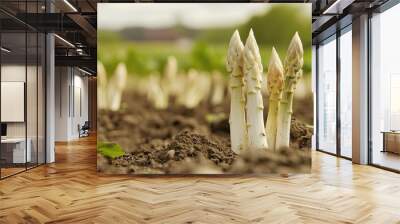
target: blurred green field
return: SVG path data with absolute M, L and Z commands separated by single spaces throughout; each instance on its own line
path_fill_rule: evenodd
M 139 27 L 131 27 L 116 31 L 106 30 L 99 27 L 98 38 L 98 60 L 103 63 L 108 74 L 111 75 L 119 62 L 124 62 L 130 75 L 145 76 L 152 74 L 162 74 L 168 56 L 176 56 L 178 63 L 178 68 L 180 72 L 185 73 L 192 68 L 201 71 L 210 72 L 216 70 L 226 75 L 225 64 L 225 60 L 228 46 L 231 36 L 236 28 L 239 30 L 243 42 L 245 42 L 250 28 L 252 28 L 259 46 L 265 73 L 267 69 L 273 45 L 277 50 L 283 62 L 291 39 L 295 32 L 299 32 L 304 48 L 304 75 L 308 77 L 311 73 L 311 9 L 304 4 L 271 4 L 270 9 L 263 14 L 254 16 L 245 22 L 231 27 L 212 27 L 200 29 L 195 29 L 186 27 L 180 24 L 167 28 L 187 40 L 187 43 L 160 41 L 157 42 L 144 39 L 138 41 L 143 35 L 143 30 Z
M 113 39 L 108 39 L 111 33 L 103 31 L 99 33 L 98 56 L 98 60 L 103 63 L 109 76 L 113 72 L 119 62 L 123 62 L 126 64 L 129 74 L 133 75 L 144 76 L 151 74 L 162 74 L 168 56 L 176 56 L 178 63 L 178 68 L 180 72 L 185 73 L 192 68 L 201 71 L 212 72 L 210 71 L 217 70 L 226 75 L 225 64 L 225 60 L 230 36 L 227 37 L 226 44 L 214 43 L 210 44 L 202 41 L 195 42 L 191 47 L 183 49 L 173 43 L 157 42 L 139 42 L 125 41 L 121 39 L 117 40 L 114 35 Z M 264 46 L 260 46 L 260 52 L 262 57 L 262 61 L 265 70 L 267 69 L 272 48 L 272 46 Z M 306 48 L 304 54 L 304 74 L 311 74 L 311 48 Z M 275 46 L 282 60 L 285 58 L 287 49 L 281 46 Z

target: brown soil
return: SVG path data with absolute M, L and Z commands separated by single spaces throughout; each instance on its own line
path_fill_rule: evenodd
M 142 97 L 134 94 L 125 94 L 122 109 L 117 112 L 99 110 L 98 140 L 104 142 L 111 142 L 119 144 L 126 154 L 111 161 L 98 154 L 98 170 L 107 173 L 154 174 L 164 173 L 187 174 L 249 173 L 294 172 L 303 172 L 309 170 L 311 161 L 310 156 L 310 151 L 312 130 L 311 126 L 305 124 L 295 119 L 292 120 L 291 149 L 282 150 L 277 153 L 267 152 L 249 152 L 241 156 L 234 154 L 230 148 L 229 125 L 228 121 L 229 101 L 218 107 L 212 107 L 206 102 L 194 109 L 188 109 L 178 106 L 172 106 L 166 110 L 157 110 Z M 221 116 L 211 122 L 207 120 L 207 115 L 217 113 Z

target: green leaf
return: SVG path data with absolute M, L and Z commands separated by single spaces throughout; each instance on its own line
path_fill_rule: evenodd
M 97 146 L 97 151 L 102 155 L 109 158 L 114 159 L 121 156 L 125 154 L 125 153 L 121 147 L 121 146 L 115 143 L 111 143 L 99 142 Z

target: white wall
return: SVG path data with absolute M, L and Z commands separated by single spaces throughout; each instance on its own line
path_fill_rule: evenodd
M 25 82 L 26 69 L 25 65 L 2 65 L 1 68 L 1 81 L 18 81 Z M 7 123 L 7 136 L 10 137 L 25 137 L 25 122 L 10 122 L 12 123 Z M 6 110 L 6 108 L 1 108 L 2 110 Z
M 5 64 L 1 66 L 1 81 L 4 82 L 12 82 L 16 81 L 25 83 L 26 70 L 25 63 L 24 65 L 12 64 Z M 7 125 L 7 137 L 10 138 L 25 138 L 26 134 L 26 122 L 5 122 Z M 1 111 L 9 109 L 7 108 L 3 108 L 2 106 Z M 24 106 L 21 110 L 25 110 Z M 28 138 L 31 136 L 27 136 Z M 3 95 L 2 98 L 4 97 Z
M 78 124 L 83 125 L 88 119 L 88 78 L 82 75 L 85 75 L 75 68 L 69 67 L 56 67 L 56 82 L 55 105 L 55 124 L 56 128 L 55 139 L 57 141 L 68 141 L 76 139 L 79 137 L 78 128 Z
M 70 79 L 70 75 L 69 68 L 65 67 L 56 67 L 55 70 L 55 141 L 66 141 L 70 138 L 68 137 L 69 129 L 69 101 L 70 99 L 68 94 L 69 92 Z
M 32 157 L 32 161 L 35 162 L 37 158 L 39 163 L 44 163 L 45 143 L 44 136 L 45 132 L 44 128 L 45 124 L 44 115 L 44 94 L 45 90 L 43 89 L 44 85 L 43 79 L 44 75 L 41 71 L 41 67 L 31 66 L 27 66 L 19 64 L 5 64 L 1 66 L 1 82 L 24 82 L 26 85 L 26 105 L 22 107 L 20 112 L 25 113 L 26 111 L 26 120 L 21 122 L 5 122 L 7 125 L 7 137 L 12 138 L 25 138 L 25 135 L 29 139 Z M 1 110 L 10 113 L 14 112 L 6 110 L 12 110 L 12 108 L 7 107 L 2 107 Z M 3 95 L 2 97 L 8 97 Z

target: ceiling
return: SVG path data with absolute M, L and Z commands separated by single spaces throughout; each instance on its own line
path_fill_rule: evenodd
M 148 2 L 172 2 L 174 1 L 158 0 L 151 1 L 147 0 L 142 1 L 136 0 L 47 0 L 48 3 L 46 7 L 46 0 L 1 0 L 0 5 L 0 19 L 3 32 L 11 32 L 15 33 L 28 28 L 42 32 L 55 32 L 60 38 L 56 38 L 56 64 L 61 65 L 82 66 L 92 71 L 96 71 L 97 43 L 96 39 L 97 19 L 97 3 Z M 258 2 L 281 3 L 285 2 L 296 3 L 312 3 L 313 38 L 320 36 L 330 27 L 340 20 L 347 16 L 352 16 L 364 11 L 377 7 L 388 0 L 294 0 L 290 1 L 276 0 L 254 0 L 252 1 L 234 1 L 237 2 Z M 182 2 L 216 2 L 211 0 L 193 1 L 179 1 Z M 12 34 L 8 34 L 7 38 L 18 40 L 20 38 L 12 38 Z M 222 0 L 218 2 L 227 2 Z
M 324 38 L 331 33 L 348 25 L 351 24 L 352 17 L 357 16 L 362 13 L 372 11 L 390 0 L 312 0 L 313 4 L 313 25 L 312 23 L 313 42 L 315 43 Z

